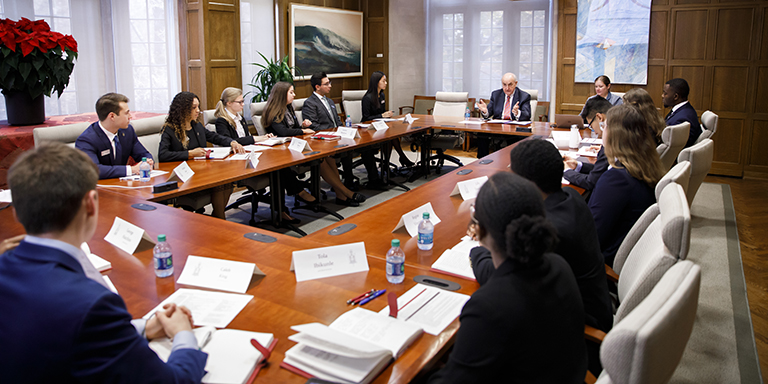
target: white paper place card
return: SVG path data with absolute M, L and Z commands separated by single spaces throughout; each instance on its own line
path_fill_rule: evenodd
M 194 171 L 191 169 L 186 161 L 184 161 L 178 166 L 173 170 L 171 176 L 166 181 L 180 181 L 184 184 L 193 174 L 194 176 Z
M 487 175 L 481 177 L 475 178 L 468 180 L 462 181 L 457 183 L 450 195 L 451 196 L 455 195 L 460 194 L 463 200 L 471 199 L 476 197 L 480 189 L 483 185 L 488 179 Z
M 248 156 L 246 160 L 247 160 L 246 165 L 246 169 L 255 169 L 258 165 L 261 154 L 260 152 L 251 152 Z
M 249 295 L 208 291 L 180 288 L 156 307 L 145 315 L 142 319 L 149 319 L 156 311 L 161 310 L 165 304 L 172 303 L 185 306 L 191 311 L 195 326 L 211 326 L 219 328 L 225 328 L 244 307 L 252 300 L 253 296 Z
M 102 276 L 108 288 L 114 293 L 119 295 L 119 293 L 109 277 L 107 276 Z
M 570 185 L 570 182 L 563 177 L 561 179 L 561 184 L 564 185 Z
M 393 232 L 405 226 L 408 233 L 412 237 L 418 234 L 418 225 L 421 221 L 424 212 L 428 212 L 430 215 L 430 222 L 434 225 L 438 224 L 442 220 L 436 215 L 430 202 L 429 202 L 403 215 L 397 225 L 392 231 Z
M 340 127 L 336 130 L 338 131 L 335 133 L 343 139 L 356 139 L 361 137 L 357 129 L 355 128 Z
M 104 239 L 111 244 L 119 248 L 127 253 L 132 254 L 140 248 L 143 249 L 154 246 L 155 243 L 149 235 L 141 228 L 116 216 L 114 222 L 106 237 Z
M 364 242 L 362 242 L 297 251 L 292 252 L 292 266 L 295 271 L 297 282 L 321 278 L 341 275 L 365 271 L 369 270 Z
M 301 153 L 302 152 L 306 149 L 306 150 L 310 151 L 312 150 L 307 141 L 305 140 L 294 137 L 291 141 L 291 142 L 288 148 L 290 150 L 297 151 Z
M 177 282 L 179 284 L 187 285 L 232 292 L 245 293 L 254 274 L 263 276 L 265 275 L 262 271 L 258 269 L 254 263 L 250 263 L 204 257 L 190 255 L 187 259 L 183 270 Z
M 403 121 L 407 124 L 411 124 L 418 119 L 411 117 L 413 116 L 409 113 L 407 114 L 406 114 Z
M 11 190 L 9 189 L 5 189 L 7 190 L 0 190 L 0 203 L 11 203 L 12 201 Z
M 376 129 L 376 131 L 384 130 L 389 128 L 389 127 L 385 122 L 381 121 L 375 121 L 372 123 L 372 127 Z

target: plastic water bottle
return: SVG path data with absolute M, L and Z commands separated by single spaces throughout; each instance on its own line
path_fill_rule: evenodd
M 428 212 L 423 212 L 423 220 L 419 223 L 418 228 L 418 248 L 421 250 L 428 250 L 432 249 L 433 245 L 434 226 L 429 219 L 430 215 Z
M 162 234 L 158 236 L 158 242 L 155 246 L 153 251 L 154 257 L 154 267 L 156 276 L 162 278 L 173 275 L 174 267 L 173 269 L 172 250 L 170 244 L 166 242 L 166 235 Z
M 466 108 L 465 113 L 465 121 L 470 119 L 471 113 L 470 114 L 470 109 L 468 108 Z
M 398 284 L 402 283 L 404 280 L 404 265 L 405 257 L 404 253 L 400 247 L 400 240 L 394 238 L 391 242 L 391 246 L 386 255 L 386 276 L 389 283 Z
M 345 126 L 349 128 L 353 127 L 352 126 L 352 123 L 351 116 L 348 114 L 345 121 Z
M 147 157 L 143 157 L 139 167 L 140 182 L 146 182 L 150 181 L 151 167 L 147 161 Z

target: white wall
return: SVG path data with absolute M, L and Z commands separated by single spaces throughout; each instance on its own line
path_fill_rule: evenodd
M 424 2 L 409 0 L 389 0 L 389 70 L 387 74 L 389 85 L 389 92 L 388 109 L 396 111 L 398 106 L 413 105 L 413 95 L 426 95 L 426 19 Z

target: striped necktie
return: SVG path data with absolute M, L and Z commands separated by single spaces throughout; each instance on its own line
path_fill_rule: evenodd
M 506 101 L 504 107 L 503 115 L 502 119 L 510 120 L 511 118 L 511 95 L 507 95 L 506 97 Z

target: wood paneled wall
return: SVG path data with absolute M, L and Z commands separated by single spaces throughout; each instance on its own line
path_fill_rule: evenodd
M 768 2 L 761 0 L 652 0 L 649 52 L 648 85 L 643 87 L 650 93 L 658 107 L 662 108 L 661 91 L 666 80 L 677 77 L 686 78 L 691 88 L 690 101 L 700 115 L 706 110 L 711 110 L 720 116 L 717 132 L 714 136 L 715 152 L 711 174 L 768 178 Z M 560 0 L 558 4 L 558 60 L 556 113 L 578 114 L 588 96 L 594 94 L 593 83 L 574 83 L 576 40 L 577 0 Z M 634 86 L 615 84 L 611 90 L 623 93 Z M 668 109 L 659 112 L 666 114 Z
M 214 108 L 224 88 L 235 85 L 241 84 L 240 7 L 239 0 L 179 0 L 180 26 L 182 89 L 196 94 L 200 97 L 201 109 L 210 109 Z
M 289 54 L 289 22 L 290 4 L 293 3 L 336 8 L 364 12 L 363 27 L 363 77 L 355 77 L 336 78 L 332 79 L 332 90 L 329 96 L 339 102 L 343 90 L 358 90 L 367 89 L 370 76 L 374 71 L 385 71 L 388 67 L 388 53 L 389 49 L 388 32 L 388 0 L 276 0 L 279 12 L 277 23 L 280 33 L 278 45 L 278 55 L 282 58 Z M 296 98 L 308 97 L 312 92 L 310 81 L 296 81 L 295 86 Z

